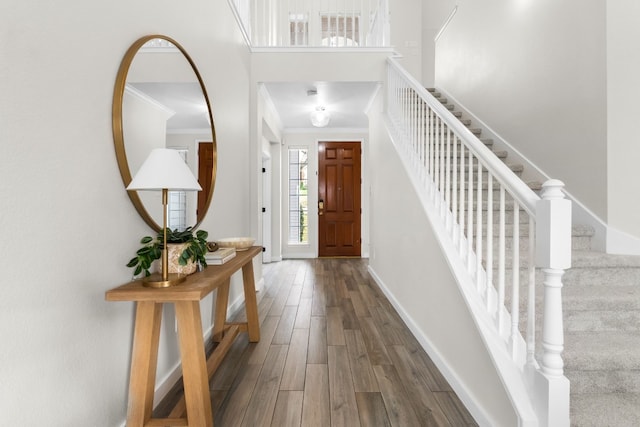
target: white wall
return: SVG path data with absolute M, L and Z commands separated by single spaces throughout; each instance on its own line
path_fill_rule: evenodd
M 640 105 L 637 101 L 640 97 L 640 50 L 638 44 L 640 37 L 640 3 L 634 0 L 607 1 L 606 17 L 607 21 L 607 157 L 607 215 L 609 224 L 617 230 L 640 238 L 640 222 L 637 217 L 640 206 L 640 180 L 637 173 L 640 162 L 640 140 L 638 136 L 637 119 L 640 115 Z M 618 252 L 625 252 L 611 237 L 618 233 L 609 233 L 608 249 Z
M 416 79 L 420 79 L 422 75 L 422 26 L 421 22 L 422 16 L 423 0 L 388 0 L 390 13 L 390 28 L 391 44 L 402 56 L 399 60 L 405 69 Z
M 202 74 L 212 102 L 219 147 L 219 173 L 212 209 L 201 226 L 213 235 L 233 235 L 249 233 L 248 201 L 236 194 L 249 192 L 247 179 L 249 62 L 248 54 L 226 2 L 196 0 L 188 2 L 114 0 L 100 3 L 71 0 L 49 4 L 32 0 L 4 0 L 0 6 L 0 190 L 2 201 L 0 209 L 0 268 L 3 272 L 3 294 L 0 300 L 0 425 L 81 427 L 121 425 L 125 417 L 133 318 L 133 304 L 104 302 L 104 291 L 127 281 L 132 272 L 124 266 L 137 247 L 139 238 L 150 231 L 138 216 L 124 191 L 115 159 L 111 127 L 111 102 L 118 65 L 128 46 L 142 35 L 162 33 L 177 39 L 191 55 Z M 171 319 L 163 325 L 159 379 L 163 379 L 177 362 L 176 339 Z M 210 323 L 211 298 L 203 306 L 205 323 Z
M 569 192 L 602 219 L 607 220 L 607 136 L 605 30 L 605 2 L 598 0 L 520 0 L 507 2 L 496 0 L 475 1 L 461 0 L 455 17 L 436 45 L 435 85 L 443 89 L 550 176 L 564 181 Z
M 155 148 L 162 148 L 166 146 L 166 140 L 167 120 L 173 115 L 168 110 L 156 102 L 129 87 L 126 87 L 122 103 L 123 118 L 122 122 L 124 142 L 126 140 L 126 152 L 129 169 L 132 177 L 139 170 L 151 150 Z M 160 192 L 139 191 L 138 195 L 150 216 L 155 219 L 159 225 L 162 220 L 162 198 Z
M 445 23 L 457 3 L 455 0 L 428 0 L 423 2 L 422 11 L 422 76 L 415 77 L 427 87 L 433 87 L 435 79 L 435 43 L 434 39 Z
M 420 342 L 429 344 L 432 349 L 430 356 L 444 374 L 480 425 L 503 426 L 513 426 L 517 425 L 514 411 L 462 297 L 423 208 L 384 127 L 382 117 L 374 114 L 370 119 L 371 151 L 370 155 L 371 181 L 370 187 L 371 229 L 370 267 L 379 282 L 386 287 L 401 314 L 413 330 Z

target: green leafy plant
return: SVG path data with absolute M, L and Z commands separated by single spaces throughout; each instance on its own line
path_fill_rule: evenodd
M 167 229 L 167 244 L 178 244 L 187 243 L 187 245 L 181 254 L 178 262 L 181 265 L 187 265 L 189 261 L 198 263 L 205 268 L 207 264 L 205 257 L 207 250 L 207 242 L 208 232 L 204 230 L 193 231 L 193 227 L 189 227 L 182 231 Z M 140 242 L 143 246 L 136 251 L 136 256 L 127 263 L 127 267 L 134 268 L 134 277 L 144 272 L 145 276 L 150 276 L 149 270 L 153 261 L 161 258 L 162 250 L 164 246 L 164 237 L 163 230 L 160 230 L 155 237 L 147 236 L 143 237 Z

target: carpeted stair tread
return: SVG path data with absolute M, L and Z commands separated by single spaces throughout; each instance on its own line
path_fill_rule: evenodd
M 584 371 L 609 369 L 616 370 L 634 370 L 640 368 L 640 334 L 636 331 L 629 332 L 625 331 L 586 331 L 584 332 L 569 332 L 565 334 L 565 350 L 563 354 L 566 368 L 573 371 L 580 370 Z
M 576 372 L 569 370 L 565 370 L 565 375 L 571 380 L 571 390 L 573 394 L 594 393 L 640 393 L 640 370 L 604 370 L 582 371 Z
M 619 285 L 615 283 L 610 285 L 600 285 L 588 284 L 584 286 L 578 285 L 570 278 L 566 278 L 563 290 L 563 299 L 565 310 L 612 310 L 617 311 L 638 310 L 640 314 L 640 286 L 630 285 Z
M 640 256 L 630 255 L 616 255 L 593 251 L 574 251 L 572 254 L 572 268 L 598 268 L 613 267 L 640 268 Z
M 636 393 L 582 393 L 572 395 L 570 412 L 571 422 L 571 426 L 580 427 L 636 427 L 640 426 L 640 394 Z
M 581 332 L 627 332 L 640 333 L 640 311 L 636 310 L 623 310 L 601 309 L 585 310 L 565 309 L 564 324 L 564 328 L 566 333 Z

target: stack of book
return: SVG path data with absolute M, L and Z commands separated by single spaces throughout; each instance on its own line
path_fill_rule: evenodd
M 205 259 L 208 265 L 219 265 L 223 264 L 236 256 L 236 252 L 235 248 L 229 248 L 220 248 L 213 252 L 209 252 L 205 255 Z

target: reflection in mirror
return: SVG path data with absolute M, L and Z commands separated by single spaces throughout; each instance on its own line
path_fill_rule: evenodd
M 204 189 L 200 192 L 170 192 L 168 226 L 172 229 L 183 229 L 190 226 L 197 226 L 205 215 L 210 202 L 215 183 L 216 163 L 216 140 L 211 111 L 207 95 L 198 71 L 182 47 L 173 40 L 164 36 L 148 36 L 139 40 L 130 48 L 122 62 L 115 88 L 113 112 L 114 137 L 120 170 L 125 186 L 130 182 L 132 174 L 136 172 L 153 148 L 166 147 L 178 150 Z M 153 229 L 159 230 L 162 222 L 161 192 L 128 192 L 139 213 Z

